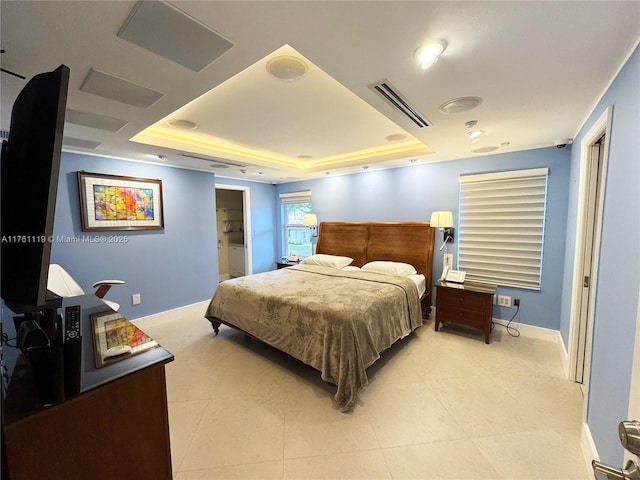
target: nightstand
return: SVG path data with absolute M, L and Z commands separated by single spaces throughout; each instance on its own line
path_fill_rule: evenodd
M 277 262 L 276 263 L 277 269 L 285 268 L 288 267 L 296 265 L 300 264 L 299 263 L 299 262 L 279 261 Z
M 444 322 L 449 322 L 461 324 L 480 329 L 484 332 L 485 343 L 489 344 L 492 325 L 492 314 L 493 296 L 496 290 L 496 286 L 467 282 L 460 284 L 440 282 L 435 284 L 437 289 L 436 302 L 435 331 L 438 331 L 440 324 Z

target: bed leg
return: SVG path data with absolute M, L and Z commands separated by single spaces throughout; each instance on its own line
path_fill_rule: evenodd
M 221 324 L 221 323 L 215 320 L 209 319 L 211 320 L 209 320 L 215 333 L 215 335 L 218 335 L 219 333 L 219 328 Z

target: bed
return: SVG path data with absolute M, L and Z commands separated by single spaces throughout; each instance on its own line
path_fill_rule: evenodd
M 217 334 L 221 324 L 237 329 L 288 354 L 320 371 L 322 380 L 337 385 L 334 401 L 342 411 L 351 411 L 357 402 L 358 394 L 368 383 L 366 369 L 375 362 L 383 351 L 418 328 L 428 316 L 431 303 L 431 275 L 434 232 L 427 222 L 321 222 L 315 257 L 331 261 L 318 264 L 303 264 L 221 282 L 213 296 L 205 314 Z M 351 259 L 347 268 L 332 261 L 344 257 Z M 399 271 L 393 275 L 380 273 L 379 266 Z M 415 268 L 415 274 L 405 275 L 408 264 Z

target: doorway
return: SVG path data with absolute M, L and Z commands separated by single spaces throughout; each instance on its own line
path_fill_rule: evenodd
M 218 264 L 219 281 L 251 274 L 251 249 L 249 203 L 249 188 L 230 185 L 216 184 L 216 209 Z
M 574 263 L 569 342 L 569 379 L 580 384 L 585 398 L 585 413 L 587 408 L 591 352 L 593 332 L 593 319 L 597 286 L 604 192 L 606 181 L 608 143 L 611 111 L 607 109 L 596 122 L 583 139 L 580 146 L 580 171 L 576 236 L 576 245 Z

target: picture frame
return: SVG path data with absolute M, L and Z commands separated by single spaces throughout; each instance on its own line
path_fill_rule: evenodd
M 94 349 L 96 368 L 100 368 L 113 363 L 117 362 L 159 346 L 160 345 L 130 321 L 123 317 L 116 311 L 110 310 L 90 315 L 92 327 L 94 334 Z M 110 349 L 123 346 L 128 347 L 127 352 L 119 355 L 113 356 L 109 354 Z
M 164 221 L 162 191 L 162 181 L 158 179 L 151 179 L 77 171 L 82 225 L 82 231 L 115 231 L 138 230 L 159 230 L 164 229 Z

